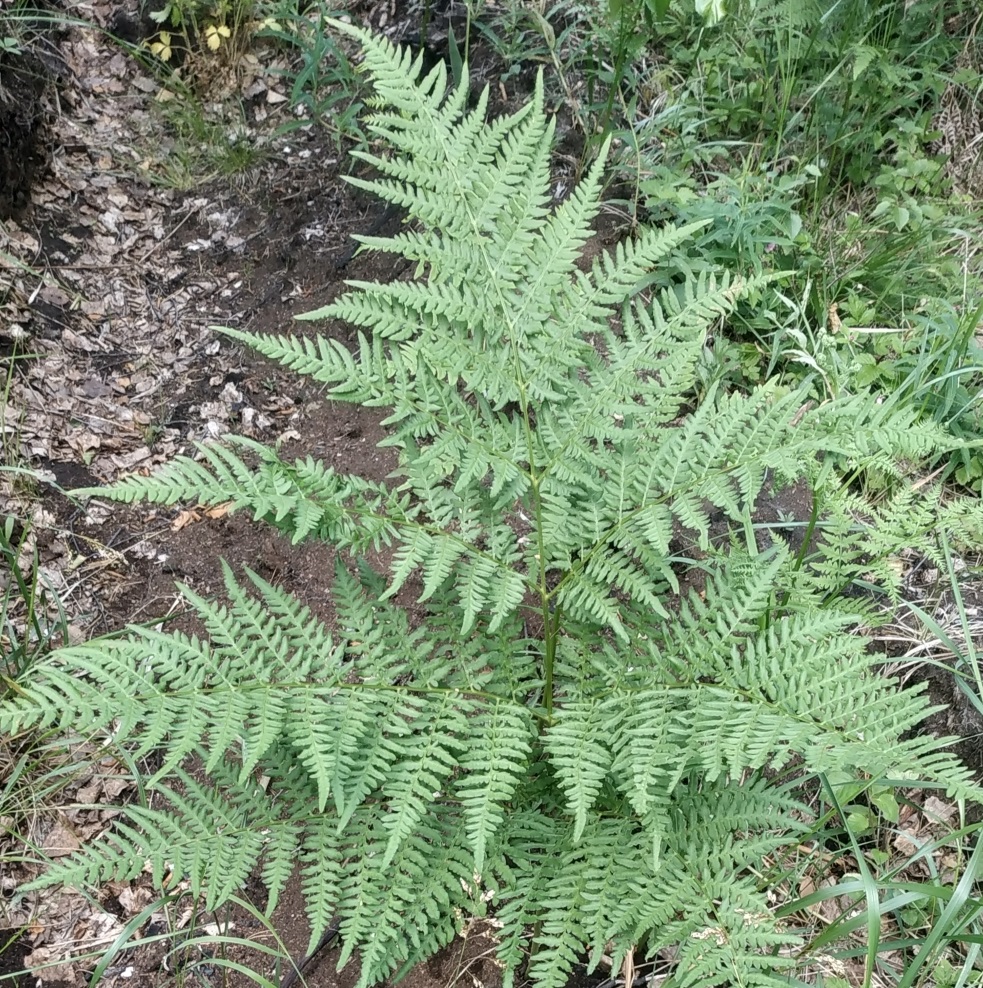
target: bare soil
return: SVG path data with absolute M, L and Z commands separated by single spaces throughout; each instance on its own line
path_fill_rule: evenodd
M 30 191 L 36 175 L 45 168 L 49 148 L 44 135 L 45 114 L 41 97 L 54 85 L 55 75 L 52 71 L 50 57 L 46 65 L 41 52 L 27 51 L 0 51 L 0 182 L 0 220 L 19 214 L 25 209 L 30 199 Z

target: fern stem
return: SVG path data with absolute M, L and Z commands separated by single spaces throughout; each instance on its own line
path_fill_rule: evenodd
M 543 624 L 544 647 L 543 658 L 544 701 L 547 723 L 552 723 L 553 701 L 553 683 L 558 623 L 558 613 L 551 612 L 551 596 L 547 582 L 547 560 L 544 533 L 542 502 L 539 485 L 540 478 L 531 470 L 532 507 L 535 519 L 538 569 L 537 587 Z M 525 413 L 527 432 L 532 432 L 529 428 L 528 415 Z M 530 434 L 529 441 L 530 457 L 533 448 Z
M 476 689 L 469 686 L 453 686 L 441 687 L 430 685 L 419 686 L 412 683 L 370 682 L 353 682 L 341 681 L 330 684 L 330 690 L 340 692 L 396 692 L 424 696 L 460 696 L 484 700 L 494 704 L 502 699 L 500 693 Z M 324 684 L 313 684 L 307 681 L 278 680 L 274 683 L 262 682 L 236 684 L 235 690 L 244 695 L 251 693 L 271 693 L 274 689 L 286 695 L 306 689 L 312 689 L 317 685 L 323 688 Z M 229 692 L 229 686 L 225 683 L 212 686 L 193 685 L 183 689 L 172 689 L 167 692 L 168 698 L 180 699 L 185 698 L 191 699 Z M 0 674 L 0 685 L 7 687 L 26 697 L 35 698 L 12 680 Z M 146 693 L 134 692 L 133 696 L 134 702 L 146 702 L 159 698 L 160 693 Z M 531 715 L 542 717 L 533 710 Z
M 553 613 L 549 613 L 549 601 L 547 596 L 544 600 L 545 635 L 544 666 L 544 690 L 545 696 L 546 718 L 548 724 L 552 722 L 553 696 L 553 682 L 556 652 L 559 637 L 560 611 L 559 604 Z

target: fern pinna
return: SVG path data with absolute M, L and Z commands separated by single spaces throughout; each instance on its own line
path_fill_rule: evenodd
M 420 63 L 385 41 L 338 23 L 361 42 L 378 98 L 368 126 L 389 152 L 356 152 L 375 177 L 349 180 L 404 210 L 410 222 L 394 237 L 361 237 L 364 247 L 415 261 L 415 277 L 386 284 L 351 282 L 351 292 L 303 319 L 343 319 L 359 329 L 352 348 L 331 339 L 224 332 L 327 386 L 333 398 L 383 408 L 389 444 L 399 450 L 401 471 L 389 485 L 340 474 L 312 459 L 291 462 L 245 438 L 205 447 L 148 478 L 132 477 L 96 494 L 122 500 L 230 502 L 300 540 L 324 539 L 349 552 L 333 576 L 338 625 L 329 632 L 288 594 L 250 573 L 242 584 L 228 571 L 225 604 L 182 591 L 201 619 L 201 637 L 143 629 L 51 654 L 9 692 L 1 711 L 5 731 L 55 727 L 101 733 L 136 756 L 161 751 L 162 768 L 145 786 L 163 798 L 129 808 L 110 836 L 49 868 L 40 882 L 84 884 L 137 875 L 149 860 L 156 879 L 182 874 L 213 908 L 260 868 L 272 908 L 298 863 L 315 941 L 340 916 L 343 965 L 357 950 L 363 987 L 427 957 L 454 937 L 462 916 L 492 911 L 500 927 L 500 953 L 509 981 L 528 955 L 528 974 L 539 988 L 562 986 L 579 957 L 651 955 L 672 946 L 678 985 L 780 984 L 793 959 L 794 938 L 773 922 L 755 872 L 763 856 L 795 838 L 809 816 L 792 781 L 832 771 L 888 782 L 923 774 L 963 797 L 977 794 L 964 771 L 931 740 L 897 740 L 924 716 L 927 702 L 875 674 L 854 614 L 830 590 L 867 566 L 841 525 L 832 562 L 813 566 L 753 528 L 753 506 L 765 485 L 807 477 L 819 498 L 835 498 L 835 464 L 879 467 L 932 452 L 940 436 L 887 404 L 858 396 L 811 409 L 800 394 L 769 383 L 748 393 L 695 395 L 706 332 L 751 286 L 725 276 L 688 278 L 682 252 L 695 227 L 644 231 L 583 271 L 577 264 L 597 210 L 605 154 L 559 206 L 550 199 L 551 123 L 544 114 L 542 83 L 521 111 L 487 123 L 487 89 L 469 110 L 467 79 L 451 93 L 442 64 L 423 77 Z M 678 588 L 687 539 L 707 575 L 699 592 Z M 404 587 L 428 606 L 428 618 L 413 623 L 395 597 Z M 647 274 L 661 263 L 677 273 L 658 296 L 644 291 Z M 387 546 L 393 563 L 383 576 L 362 560 Z M 181 770 L 190 755 L 201 759 L 208 783 Z M 710 538 L 724 518 L 730 536 Z

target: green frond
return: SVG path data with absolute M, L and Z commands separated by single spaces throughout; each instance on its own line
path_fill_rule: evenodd
M 342 831 L 366 799 L 388 776 L 390 769 L 401 753 L 398 745 L 387 743 L 387 735 L 391 732 L 398 736 L 403 727 L 400 711 L 405 698 L 396 690 L 353 690 L 345 692 L 346 702 L 340 706 L 334 720 L 336 750 L 331 788 L 338 820 L 338 831 Z
M 337 688 L 303 687 L 299 685 L 291 693 L 288 703 L 289 717 L 286 721 L 287 736 L 317 790 L 317 809 L 323 812 L 337 783 L 337 763 L 339 756 L 339 738 L 336 732 L 340 726 L 351 727 L 349 706 L 358 703 L 354 690 L 341 697 Z
M 612 970 L 617 970 L 622 960 L 622 943 L 625 952 L 636 945 L 619 935 L 635 907 L 634 894 L 640 872 L 647 873 L 649 869 L 659 867 L 652 859 L 650 834 L 631 819 L 595 819 L 590 837 L 584 841 L 585 861 L 585 880 L 583 885 L 585 942 L 590 948 L 588 971 L 594 971 L 606 953 L 613 953 Z
M 112 831 L 99 840 L 87 843 L 73 854 L 51 864 L 36 878 L 22 886 L 25 892 L 62 885 L 81 889 L 98 887 L 111 877 L 121 881 L 129 881 L 140 875 L 148 859 L 152 861 L 155 850 L 159 853 L 158 841 L 152 836 L 170 833 L 171 819 L 167 811 L 154 814 L 141 813 L 139 809 L 128 808 L 124 818 L 115 820 Z
M 665 629 L 668 640 L 673 642 L 676 649 L 683 649 L 681 637 L 692 638 L 694 645 L 703 652 L 702 667 L 717 674 L 719 667 L 709 665 L 719 655 L 721 664 L 731 661 L 731 652 L 739 641 L 758 630 L 760 620 L 769 613 L 779 575 L 788 562 L 788 552 L 783 545 L 776 545 L 765 552 L 752 557 L 733 552 L 708 581 L 705 595 L 691 593 L 684 598 L 677 622 Z M 849 616 L 836 614 L 826 618 L 839 629 L 849 622 Z
M 404 740 L 399 747 L 401 759 L 393 765 L 383 786 L 383 791 L 389 810 L 383 821 L 389 836 L 382 859 L 383 867 L 391 862 L 405 841 L 412 836 L 445 787 L 458 764 L 455 752 L 466 746 L 463 737 L 467 733 L 466 704 L 452 694 L 444 694 L 437 703 L 427 704 L 416 698 L 405 697 L 401 714 L 407 721 L 405 732 L 411 740 Z
M 558 867 L 559 849 L 568 845 L 570 830 L 568 821 L 554 819 L 527 806 L 517 810 L 508 820 L 509 838 L 508 855 L 495 858 L 493 873 L 485 879 L 494 896 L 496 924 L 500 924 L 498 957 L 504 968 L 504 983 L 510 984 L 525 958 L 530 929 L 535 927 L 542 917 L 542 903 Z
M 818 733 L 814 725 L 797 723 L 794 719 L 733 697 L 715 695 L 715 689 L 701 691 L 709 696 L 698 696 L 699 722 L 693 726 L 691 739 L 708 781 L 713 782 L 724 775 L 736 780 L 744 771 L 765 769 L 779 770 Z
M 679 787 L 665 844 L 680 858 L 690 858 L 695 862 L 708 861 L 711 867 L 725 866 L 739 868 L 759 862 L 761 858 L 807 830 L 808 809 L 788 786 L 776 786 L 761 774 L 755 774 L 738 787 L 722 777 L 715 784 L 683 785 Z
M 161 885 L 166 869 L 187 877 L 194 896 L 204 895 L 205 909 L 210 910 L 227 901 L 246 883 L 262 853 L 264 838 L 253 817 L 260 806 L 241 790 L 232 790 L 228 797 L 217 787 L 203 784 L 179 768 L 174 773 L 181 786 L 180 791 L 163 785 L 158 789 L 172 809 L 171 817 L 161 828 L 165 838 L 153 863 L 155 883 Z M 169 856 L 165 863 L 160 857 L 161 852 Z
M 337 340 L 321 337 L 314 339 L 301 335 L 287 336 L 246 332 L 229 327 L 216 327 L 224 334 L 245 344 L 266 356 L 299 373 L 305 374 L 322 383 L 336 384 L 342 382 L 352 386 L 358 366 L 349 349 Z M 351 400 L 367 401 L 380 395 L 372 389 L 369 381 L 363 381 L 364 386 L 368 389 Z M 365 348 L 370 346 L 363 337 L 361 342 Z M 378 353 L 382 355 L 380 346 Z
M 678 902 L 684 920 L 668 923 L 664 928 L 666 939 L 680 945 L 675 976 L 681 986 L 697 988 L 738 985 L 744 988 L 774 988 L 788 983 L 784 973 L 796 963 L 793 958 L 778 951 L 795 943 L 794 937 L 777 929 L 772 915 L 749 880 L 726 874 L 718 877 L 709 876 L 685 889 Z M 660 935 L 654 942 L 665 945 Z
M 110 488 L 83 489 L 77 493 L 82 495 L 97 494 L 128 503 L 139 499 L 163 503 L 169 503 L 196 498 L 203 504 L 219 504 L 231 499 L 247 503 L 250 495 L 259 500 L 261 490 L 253 471 L 228 448 L 217 444 L 200 444 L 198 448 L 204 464 L 186 456 L 180 456 L 151 476 L 132 475 L 119 481 Z M 271 451 L 242 439 L 232 441 L 250 447 L 267 461 L 273 458 Z M 261 502 L 263 506 L 257 505 L 257 517 L 261 517 L 272 508 L 267 502 Z
M 979 540 L 983 506 L 977 501 L 943 499 L 943 490 L 939 485 L 917 489 L 910 485 L 899 485 L 881 503 L 873 504 L 858 496 L 843 493 L 829 500 L 829 507 L 819 527 L 821 538 L 817 552 L 811 556 L 805 574 L 810 583 L 826 593 L 839 593 L 859 578 L 885 589 L 894 604 L 900 600 L 902 569 L 899 565 L 899 545 L 911 553 L 920 553 L 941 568 L 946 568 L 940 547 L 943 539 L 959 544 L 974 544 Z
M 448 810 L 433 814 L 399 849 L 388 865 L 381 862 L 388 838 L 377 816 L 371 829 L 363 823 L 357 853 L 343 880 L 338 911 L 341 917 L 342 948 L 338 963 L 340 969 L 348 962 L 356 946 L 361 944 L 359 988 L 375 983 L 393 972 L 419 951 L 429 956 L 455 936 L 454 908 L 467 906 L 467 893 L 472 881 L 469 856 L 462 850 L 460 818 Z
M 480 876 L 484 871 L 486 850 L 502 824 L 508 803 L 526 772 L 532 732 L 529 714 L 524 707 L 499 700 L 492 705 L 481 707 L 468 724 L 468 746 L 461 754 L 459 763 L 460 773 L 455 781 L 455 794 L 462 806 L 469 841 L 474 853 L 474 872 Z
M 266 915 L 271 916 L 279 903 L 280 897 L 294 873 L 298 858 L 298 847 L 302 830 L 298 822 L 281 820 L 269 828 L 264 840 L 261 879 L 267 891 Z M 330 896 L 332 890 L 324 883 L 319 881 L 317 888 Z M 318 862 L 323 861 L 326 855 L 322 854 Z
M 251 799 L 249 793 L 234 789 L 228 793 L 204 784 L 179 769 L 174 773 L 182 788 L 158 787 L 162 808 L 150 808 L 136 805 L 125 807 L 106 839 L 85 846 L 79 852 L 52 865 L 31 887 L 48 887 L 56 883 L 78 887 L 97 886 L 115 877 L 127 881 L 149 869 L 158 888 L 172 875 L 186 877 L 195 896 L 202 895 L 209 911 L 230 898 L 247 881 L 263 851 L 265 826 L 269 824 L 263 804 Z
M 339 835 L 332 819 L 324 815 L 313 817 L 305 831 L 299 856 L 301 883 L 311 933 L 306 953 L 312 952 L 326 930 L 335 918 L 341 898 L 345 871 L 344 858 L 350 844 Z M 296 867 L 297 858 L 291 864 Z
M 690 752 L 695 734 L 691 705 L 683 691 L 657 688 L 623 694 L 610 700 L 609 704 L 618 708 L 617 727 L 611 739 L 612 750 L 615 754 L 612 771 L 637 814 L 642 818 L 655 810 L 665 810 L 669 807 L 673 793 L 691 762 L 684 754 Z
M 608 715 L 603 705 L 597 701 L 573 701 L 565 704 L 554 722 L 544 735 L 544 746 L 560 785 L 566 796 L 569 810 L 574 819 L 573 840 L 579 840 L 587 823 L 588 815 L 598 796 L 603 781 L 611 767 L 612 757 L 606 730 Z
M 572 972 L 579 960 L 583 944 L 588 938 L 581 918 L 587 911 L 586 887 L 588 878 L 585 854 L 573 852 L 565 855 L 553 879 L 544 890 L 541 902 L 542 920 L 534 940 L 535 950 L 529 962 L 529 974 L 535 983 L 546 988 L 560 988 L 568 983 Z
M 359 564 L 357 578 L 347 570 L 341 559 L 336 559 L 332 591 L 339 626 L 347 637 L 346 654 L 356 664 L 363 681 L 373 683 L 389 683 L 402 679 L 419 660 L 425 662 L 432 658 L 432 649 L 421 632 L 411 630 L 406 612 L 386 600 L 386 580 L 362 560 Z
M 723 863 L 717 861 L 704 871 L 700 862 L 680 859 L 669 862 L 657 873 L 640 874 L 636 890 L 637 925 L 632 936 L 636 943 L 641 938 L 646 942 L 645 957 L 651 957 L 671 945 L 677 952 L 674 978 L 684 985 L 736 985 L 774 988 L 787 982 L 782 975 L 795 963 L 787 952 L 795 943 L 794 937 L 777 929 L 766 902 L 749 881 L 730 870 L 712 871 Z M 647 940 L 643 935 L 652 930 Z
M 375 36 L 342 20 L 332 20 L 330 25 L 333 29 L 356 38 L 364 49 L 364 68 L 371 73 L 379 104 L 392 106 L 400 111 L 400 118 L 410 120 L 425 115 L 435 101 L 430 98 L 435 88 L 439 88 L 435 98 L 438 103 L 446 88 L 446 74 L 437 73 L 430 76 L 428 82 L 416 85 L 422 74 L 423 56 L 414 58 L 409 48 L 401 49 L 394 45 L 387 38 Z

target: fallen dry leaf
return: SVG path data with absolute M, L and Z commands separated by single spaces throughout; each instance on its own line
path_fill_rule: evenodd
M 195 510 L 187 509 L 179 512 L 170 525 L 170 529 L 175 532 L 180 531 L 189 525 L 200 520 L 200 516 Z
M 25 957 L 23 962 L 25 966 L 41 984 L 52 982 L 57 982 L 64 986 L 74 986 L 83 984 L 78 975 L 77 965 L 63 960 L 63 954 L 57 948 L 39 947 Z
M 58 857 L 74 853 L 81 848 L 81 844 L 74 829 L 68 821 L 64 814 L 58 814 L 55 823 L 42 842 L 41 846 L 47 856 Z

